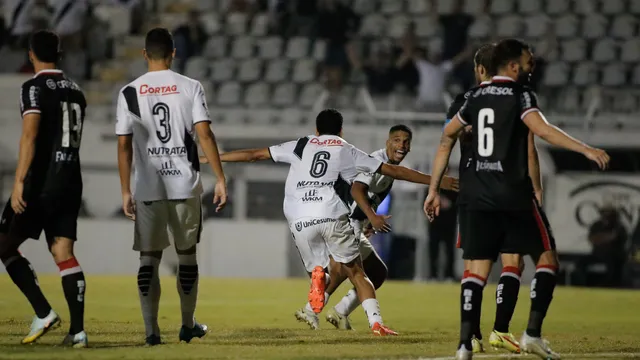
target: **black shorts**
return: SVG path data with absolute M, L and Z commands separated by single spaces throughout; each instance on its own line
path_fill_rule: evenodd
M 456 248 L 463 249 L 462 242 L 462 238 L 461 234 L 463 229 L 465 228 L 468 216 L 467 212 L 466 207 L 462 206 L 458 206 L 458 224 L 457 235 Z
M 491 211 L 487 210 L 467 210 L 461 225 L 461 242 L 463 250 L 463 258 L 471 260 L 490 260 L 495 261 L 500 253 L 511 253 L 531 256 L 536 258 L 545 251 L 555 250 L 556 245 L 546 216 L 535 200 L 532 200 L 532 210 L 512 210 L 508 211 L 502 210 Z
M 11 199 L 6 204 L 0 220 L 0 233 L 8 234 L 23 239 L 29 238 L 38 240 L 43 230 L 44 230 L 47 242 L 51 243 L 55 237 L 63 237 L 71 239 L 75 241 L 77 238 L 77 221 L 81 203 L 81 196 L 74 196 L 74 197 L 62 199 L 44 198 L 28 201 L 26 211 L 21 214 L 16 214 L 11 206 Z

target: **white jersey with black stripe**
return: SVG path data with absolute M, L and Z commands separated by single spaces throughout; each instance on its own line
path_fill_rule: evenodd
M 353 180 L 362 183 L 368 185 L 368 198 L 373 209 L 376 210 L 382 201 L 384 200 L 391 190 L 394 180 L 393 178 L 379 173 L 366 173 L 362 172 Z M 365 220 L 366 218 L 363 212 L 359 209 L 354 200 L 351 205 L 351 218 L 358 220 Z M 375 151 L 369 155 L 379 160 L 384 163 L 390 162 L 385 148 Z
M 149 201 L 193 198 L 202 194 L 195 130 L 195 124 L 199 122 L 211 122 L 202 85 L 197 81 L 169 70 L 148 72 L 123 88 L 118 95 L 116 135 L 133 135 L 134 160 L 136 168 L 134 199 L 141 201 Z

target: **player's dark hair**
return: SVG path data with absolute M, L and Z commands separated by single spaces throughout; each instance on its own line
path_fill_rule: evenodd
M 147 33 L 145 40 L 145 48 L 148 58 L 154 60 L 162 60 L 171 57 L 175 48 L 172 34 L 165 28 L 154 28 Z
M 58 35 L 53 32 L 45 30 L 35 32 L 31 36 L 29 45 L 30 49 L 38 60 L 45 63 L 57 63 L 60 58 L 61 53 L 60 48 L 60 41 Z
M 410 139 L 412 139 L 413 134 L 411 129 L 408 126 L 400 124 L 399 125 L 395 125 L 390 128 L 389 133 L 390 134 L 391 134 L 398 131 L 404 132 L 408 134 Z
M 495 72 L 492 72 L 493 68 L 492 61 L 496 44 L 492 43 L 488 43 L 481 46 L 476 52 L 474 56 L 474 60 L 475 64 L 483 66 L 488 73 L 489 76 L 495 75 Z
M 530 51 L 530 46 L 522 41 L 515 39 L 506 39 L 497 43 L 493 51 L 492 64 L 490 71 L 496 73 L 510 62 L 519 62 L 520 58 L 522 55 L 523 51 Z
M 334 109 L 325 109 L 318 114 L 316 118 L 316 129 L 319 135 L 334 135 L 339 136 L 342 130 L 343 124 L 343 119 L 342 115 L 338 110 Z

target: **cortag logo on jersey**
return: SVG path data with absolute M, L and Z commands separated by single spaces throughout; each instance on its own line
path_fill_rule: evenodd
M 307 221 L 300 221 L 295 224 L 295 227 L 297 231 L 301 231 L 303 227 L 304 228 L 308 228 L 309 227 L 318 225 L 332 222 L 336 222 L 338 220 L 331 218 L 321 218 L 319 219 L 314 219 Z
M 503 95 L 507 95 L 514 96 L 513 89 L 514 88 L 506 87 L 487 86 L 479 89 L 475 92 L 473 96 L 477 97 L 481 95 L 486 95 L 486 94 L 502 96 Z
M 140 85 L 140 95 L 164 95 L 179 94 L 177 89 L 177 85 L 163 86 L 150 86 L 146 84 Z
M 334 186 L 334 181 L 325 182 L 319 181 L 298 181 L 297 184 L 297 189 L 310 188 L 326 187 L 330 186 Z
M 323 197 L 322 196 L 318 196 L 318 190 L 313 190 L 307 191 L 301 199 L 303 203 L 314 202 L 319 202 L 323 201 Z
M 317 138 L 312 138 L 309 142 L 312 144 L 320 146 L 342 146 L 343 144 L 342 140 L 338 139 L 328 139 L 321 141 Z
M 502 165 L 500 161 L 495 162 L 483 161 L 476 161 L 476 171 L 491 171 L 504 172 Z
M 167 161 L 162 163 L 161 167 L 162 168 L 156 172 L 161 176 L 182 176 L 182 172 L 178 169 L 175 168 L 175 163 L 172 161 Z
M 179 147 L 158 147 L 148 148 L 147 151 L 148 156 L 187 156 L 187 150 L 185 146 Z

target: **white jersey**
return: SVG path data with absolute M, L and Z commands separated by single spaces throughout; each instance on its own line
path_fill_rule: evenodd
M 336 219 L 349 213 L 350 185 L 359 172 L 375 173 L 382 166 L 382 162 L 361 151 L 338 136 L 323 135 L 321 136 L 309 136 L 296 140 L 270 147 L 271 158 L 276 162 L 282 162 L 291 164 L 285 187 L 284 214 L 290 223 L 298 219 L 307 218 L 323 218 Z
M 393 178 L 379 173 L 361 173 L 353 180 L 368 185 L 368 198 L 373 209 L 376 210 L 382 201 L 384 200 L 391 190 L 394 180 Z M 366 220 L 366 215 L 358 207 L 354 200 L 351 204 L 351 218 L 357 220 Z M 369 154 L 374 158 L 382 162 L 387 163 L 389 160 L 385 149 L 381 149 Z
M 116 135 L 133 135 L 134 160 L 136 169 L 135 174 L 135 199 L 141 201 L 184 199 L 196 197 L 202 193 L 197 148 L 195 137 L 194 125 L 199 122 L 210 122 L 203 86 L 197 81 L 168 70 L 148 72 L 123 88 L 118 97 Z

